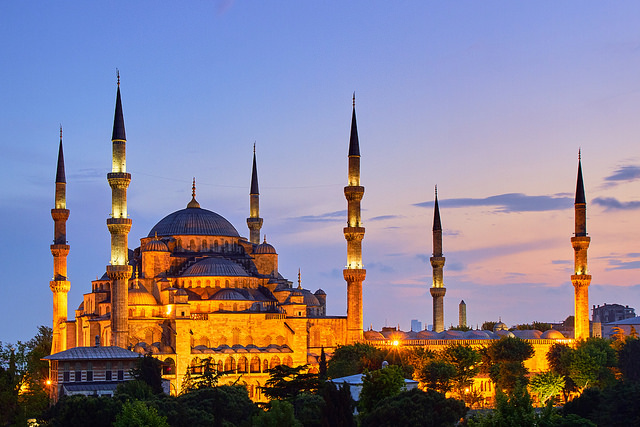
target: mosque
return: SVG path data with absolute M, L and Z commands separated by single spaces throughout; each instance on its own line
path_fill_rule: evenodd
M 331 354 L 337 346 L 362 341 L 381 347 L 396 345 L 423 346 L 437 350 L 454 340 L 476 347 L 486 344 L 486 340 L 512 334 L 502 323 L 494 331 L 470 331 L 465 333 L 444 330 L 443 300 L 446 292 L 443 277 L 442 229 L 436 191 L 433 226 L 432 287 L 434 331 L 404 332 L 397 330 L 363 331 L 362 285 L 366 275 L 362 260 L 361 246 L 365 231 L 361 219 L 361 201 L 365 190 L 360 181 L 360 155 L 354 95 L 348 155 L 348 184 L 344 189 L 347 206 L 347 223 L 343 230 L 347 245 L 347 262 L 343 273 L 347 289 L 347 316 L 326 316 L 326 294 L 322 289 L 308 290 L 282 276 L 278 270 L 278 252 L 261 234 L 263 220 L 260 216 L 257 162 L 254 148 L 249 197 L 248 240 L 223 216 L 201 206 L 197 200 L 195 178 L 192 187 L 192 196 L 186 207 L 161 218 L 133 251 L 129 249 L 128 236 L 132 223 L 127 211 L 127 191 L 132 175 L 126 171 L 126 138 L 119 77 L 118 78 L 112 140 L 112 171 L 106 175 L 112 191 L 112 213 L 106 221 L 111 238 L 111 259 L 101 277 L 95 280 L 74 313 L 74 320 L 68 320 L 67 297 L 71 285 L 67 277 L 67 257 L 70 248 L 66 239 L 66 224 L 69 214 L 66 204 L 66 181 L 61 129 L 55 188 L 55 207 L 51 211 L 54 222 L 54 241 L 51 247 L 54 263 L 54 274 L 49 286 L 53 294 L 53 335 L 52 356 L 77 347 L 114 346 L 152 355 L 164 362 L 164 378 L 170 381 L 172 393 L 179 393 L 185 374 L 199 371 L 203 359 L 210 358 L 218 370 L 230 373 L 223 381 L 245 383 L 252 399 L 261 401 L 260 388 L 269 376 L 267 370 L 281 364 L 292 366 L 316 363 L 322 349 Z M 576 213 L 575 236 L 571 239 L 575 252 L 575 274 L 571 277 L 576 293 L 576 339 L 589 337 L 587 253 L 590 238 L 586 234 L 586 209 L 581 167 L 579 162 L 575 207 Z M 520 338 L 530 339 L 536 348 L 536 356 L 529 366 L 535 371 L 546 369 L 544 354 L 556 340 L 571 341 L 556 330 L 543 333 L 536 331 L 521 331 Z M 86 367 L 61 367 L 60 377 L 72 381 L 87 381 Z M 100 381 L 99 375 L 92 375 L 92 380 Z M 483 392 L 487 386 L 479 379 Z

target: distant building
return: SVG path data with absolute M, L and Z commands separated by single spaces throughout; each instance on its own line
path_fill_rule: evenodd
M 598 317 L 603 324 L 614 322 L 631 318 L 635 317 L 635 310 L 627 305 L 625 306 L 618 304 L 609 304 L 605 303 L 604 305 L 593 306 L 593 313 L 592 317 L 594 318 Z
M 411 331 L 413 331 L 418 332 L 422 330 L 422 322 L 416 319 L 412 319 L 411 322 Z
M 50 361 L 51 397 L 54 402 L 64 395 L 107 396 L 112 396 L 119 384 L 133 379 L 130 372 L 135 367 L 140 354 L 115 346 L 108 346 L 104 347 L 76 347 L 44 357 L 43 359 Z
M 611 338 L 615 333 L 614 328 L 620 328 L 624 333 L 627 336 L 631 335 L 633 330 L 635 330 L 635 333 L 639 333 L 640 329 L 640 316 L 638 317 L 634 317 L 608 323 L 602 325 L 602 338 Z

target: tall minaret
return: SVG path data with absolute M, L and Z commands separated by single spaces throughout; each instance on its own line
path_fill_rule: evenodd
M 433 283 L 430 290 L 433 300 L 433 331 L 438 332 L 444 331 L 444 314 L 443 301 L 446 290 L 443 283 L 443 269 L 445 262 L 445 257 L 442 256 L 442 231 L 437 194 L 437 185 L 435 191 L 433 234 L 433 255 L 430 259 L 433 273 Z
M 466 303 L 462 300 L 459 305 L 459 321 L 458 326 L 462 327 L 466 327 L 467 325 Z
M 250 191 L 250 216 L 247 220 L 247 224 L 250 231 L 250 242 L 254 244 L 260 244 L 260 231 L 263 223 L 263 219 L 259 217 L 259 195 L 258 180 L 255 144 L 254 142 L 253 155 L 253 161 L 251 182 Z
M 348 158 L 348 185 L 343 190 L 348 203 L 347 224 L 343 231 L 347 244 L 347 267 L 342 271 L 347 284 L 347 344 L 363 340 L 363 316 L 362 293 L 362 284 L 366 276 L 366 271 L 363 267 L 361 242 L 366 231 L 361 222 L 361 208 L 360 203 L 364 193 L 364 187 L 360 185 L 360 155 L 355 108 L 355 92 L 353 98 L 353 107 L 350 140 Z
M 107 174 L 107 178 L 112 191 L 112 209 L 111 218 L 107 218 L 107 226 L 111 235 L 111 258 L 110 263 L 107 267 L 107 274 L 111 281 L 111 345 L 127 348 L 129 328 L 128 323 L 128 281 L 132 273 L 132 268 L 128 264 L 128 235 L 132 222 L 127 213 L 127 189 L 131 180 L 131 175 L 126 172 L 126 139 L 120 91 L 120 79 L 118 72 L 117 93 L 112 138 L 112 172 Z
M 66 183 L 62 139 L 62 125 L 60 131 L 60 138 L 55 185 L 55 207 L 50 211 L 54 222 L 54 242 L 50 247 L 54 262 L 53 280 L 50 281 L 50 288 L 53 293 L 53 337 L 51 354 L 66 350 L 67 346 L 66 335 L 67 307 L 67 294 L 70 289 L 70 283 L 67 279 L 67 256 L 70 248 L 66 240 L 66 222 L 69 216 L 69 211 L 66 207 Z
M 591 280 L 591 275 L 588 274 L 587 263 L 587 252 L 590 242 L 590 237 L 587 236 L 586 225 L 586 203 L 581 164 L 581 155 L 579 150 L 579 157 L 577 181 L 575 200 L 575 236 L 571 240 L 575 255 L 574 260 L 575 274 L 570 277 L 575 290 L 575 332 L 574 336 L 576 340 L 586 339 L 590 336 L 589 319 L 589 311 L 588 290 Z

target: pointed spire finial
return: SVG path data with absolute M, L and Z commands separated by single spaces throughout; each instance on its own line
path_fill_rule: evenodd
M 355 91 L 354 90 L 352 100 L 352 105 L 354 109 L 355 107 L 355 103 L 356 99 L 355 95 Z
M 301 286 L 301 270 L 299 267 L 298 276 L 298 289 L 302 289 Z
M 188 203 L 187 208 L 200 208 L 200 206 L 195 197 L 196 197 L 196 190 L 195 177 L 193 177 L 192 188 L 192 200 Z
M 578 158 L 580 162 L 581 159 L 581 146 L 579 149 Z
M 267 241 L 266 234 L 264 235 L 264 239 L 263 243 L 267 243 Z
M 60 124 L 60 140 L 62 140 L 63 132 L 62 124 Z
M 435 188 L 435 198 L 437 199 L 438 194 L 437 185 L 436 183 Z
M 119 70 L 120 69 L 116 68 L 117 80 L 117 84 L 119 88 L 120 85 L 120 77 Z
M 255 155 L 256 151 L 256 141 L 254 141 L 253 148 L 253 152 Z
M 57 166 L 55 183 L 66 183 L 65 169 L 64 162 L 64 158 L 62 140 L 62 125 L 60 125 L 60 133 L 59 148 Z

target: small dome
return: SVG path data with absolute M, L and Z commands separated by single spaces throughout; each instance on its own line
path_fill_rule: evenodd
M 309 291 L 305 289 L 303 291 L 304 299 L 304 303 L 308 306 L 319 306 L 321 305 L 319 301 L 314 294 Z
M 514 338 L 515 336 L 512 332 L 504 329 L 502 329 L 495 332 L 495 333 L 499 338 L 506 337 Z
M 475 330 L 471 330 L 464 333 L 464 338 L 467 339 L 491 339 L 491 337 L 485 332 L 487 331 Z
M 426 330 L 422 330 L 417 333 L 417 339 L 436 339 L 438 338 L 438 334 L 433 331 Z
M 507 330 L 509 329 L 507 325 L 504 323 L 500 321 L 495 324 L 493 328 L 493 332 L 496 332 L 502 330 Z
M 565 339 L 564 335 L 559 331 L 554 329 L 550 329 L 541 334 L 541 339 L 549 339 L 560 340 Z
M 148 242 L 143 246 L 142 250 L 145 251 L 149 251 L 168 252 L 169 250 L 166 244 L 159 240 L 155 239 Z
M 386 338 L 379 332 L 375 331 L 371 330 L 372 331 L 364 331 L 363 335 L 365 340 L 383 340 Z
M 385 330 L 381 331 L 381 333 L 386 339 L 399 340 L 403 340 L 407 339 L 407 336 L 405 332 L 398 330 Z
M 518 338 L 523 339 L 540 339 L 543 333 L 538 330 L 516 330 L 511 332 Z
M 326 296 L 326 294 L 322 289 L 318 289 L 314 294 L 314 295 L 319 296 L 323 295 Z
M 154 296 L 145 289 L 137 285 L 133 285 L 135 286 L 128 291 L 128 305 L 157 305 L 157 302 Z
M 266 237 L 265 235 L 264 242 L 258 245 L 257 246 L 254 251 L 254 254 L 277 254 L 275 249 L 273 246 L 266 242 Z
M 230 276 L 250 277 L 250 276 L 240 264 L 224 258 L 210 257 L 197 262 L 186 269 L 182 275 L 183 277 Z
M 230 288 L 223 288 L 210 297 L 211 300 L 240 300 L 244 301 L 249 299 L 247 297 L 237 290 Z
M 454 330 L 446 330 L 440 333 L 439 334 L 439 339 L 464 339 L 464 335 L 463 332 Z

